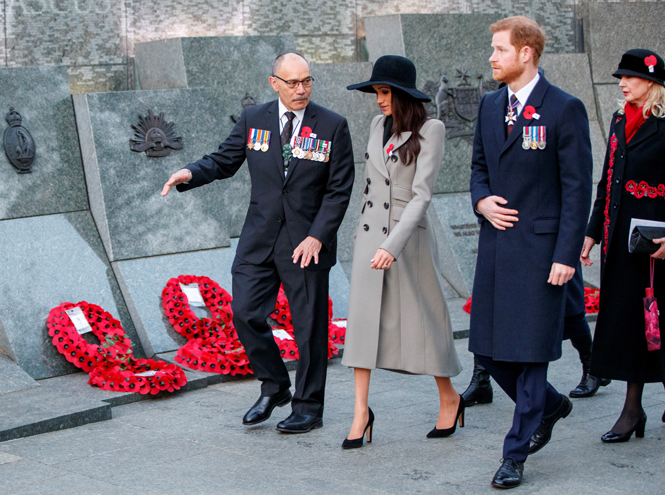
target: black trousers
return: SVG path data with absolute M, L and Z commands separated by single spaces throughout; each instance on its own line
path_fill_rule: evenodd
M 300 356 L 296 373 L 296 385 L 292 403 L 292 411 L 321 417 L 323 412 L 328 350 L 328 289 L 330 269 L 316 270 L 301 269 L 299 262 L 295 265 L 291 257 L 294 249 L 284 224 L 279 233 L 272 253 L 262 264 L 252 264 L 236 257 L 232 266 L 233 321 L 240 340 L 246 351 L 255 374 L 261 382 L 261 395 L 271 395 L 279 393 L 289 388 L 292 384 L 269 325 L 266 320 L 274 310 L 279 288 L 282 282 L 291 309 L 295 337 Z
M 475 356 L 505 392 L 515 403 L 515 407 L 512 427 L 504 439 L 503 457 L 512 459 L 519 462 L 524 462 L 528 455 L 530 439 L 539 425 L 544 414 L 551 414 L 560 404 L 561 396 L 547 380 L 547 370 L 549 363 L 525 363 L 496 361 L 489 357 L 476 354 Z

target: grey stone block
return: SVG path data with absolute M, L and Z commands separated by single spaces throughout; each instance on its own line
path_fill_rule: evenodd
M 36 387 L 39 387 L 39 383 L 22 370 L 11 358 L 1 352 L 0 353 L 0 396 L 6 394 Z
M 216 149 L 234 125 L 229 118 L 230 110 L 212 89 L 179 89 L 173 90 L 125 92 L 76 95 L 75 103 L 93 215 L 98 226 L 109 257 L 111 261 L 171 253 L 228 246 L 229 231 L 238 234 L 249 203 L 249 178 L 245 167 L 234 177 L 179 195 L 174 189 L 165 199 L 160 196 L 161 189 L 172 173 Z M 175 133 L 183 138 L 184 147 L 163 158 L 154 158 L 130 150 L 129 141 L 134 135 L 131 125 L 138 125 L 138 114 L 146 116 L 149 109 L 156 115 L 164 111 L 166 121 L 174 123 Z
M 338 243 L 337 254 L 340 262 L 350 262 L 353 258 L 353 239 L 362 207 L 362 200 L 365 181 L 364 177 L 365 163 L 355 163 L 355 178 L 352 192 L 350 202 L 341 225 L 338 231 Z
M 3 296 L 0 300 L 0 330 L 5 334 L 0 337 L 7 353 L 35 380 L 75 372 L 76 368 L 65 360 L 52 344 L 46 328 L 46 319 L 50 310 L 64 301 L 75 302 L 84 300 L 101 306 L 119 319 L 132 342 L 137 356 L 143 355 L 137 336 L 89 212 L 70 213 L 0 221 L 0 264 L 3 268 Z
M 594 184 L 598 183 L 601 179 L 607 143 L 602 130 L 600 121 L 590 121 L 590 136 L 592 148 L 593 164 L 593 180 Z
M 438 237 L 439 247 L 439 256 L 442 274 L 451 285 L 463 298 L 467 298 L 471 295 L 475 270 L 477 254 L 478 237 L 480 229 L 472 208 L 470 194 L 466 193 L 435 195 L 432 199 L 432 205 L 439 219 L 443 235 Z
M 208 276 L 232 295 L 232 285 L 231 268 L 235 255 L 237 239 L 232 239 L 230 248 L 209 250 L 113 262 L 113 267 L 145 352 L 149 356 L 178 350 L 187 340 L 174 331 L 164 314 L 161 299 L 161 293 L 169 279 L 181 275 Z M 330 293 L 333 300 L 334 318 L 345 318 L 348 306 L 348 282 L 340 265 L 338 264 L 331 270 L 330 283 Z M 197 315 L 204 316 L 207 311 L 196 308 Z
M 593 79 L 594 83 L 613 83 L 618 81 L 611 75 L 617 68 L 623 53 L 632 48 L 645 48 L 650 49 L 661 55 L 665 52 L 665 38 L 662 34 L 663 28 L 663 7 L 661 2 L 612 3 L 600 2 L 589 2 L 590 38 L 590 44 Z
M 36 145 L 36 153 L 31 174 L 20 174 L 8 160 L 4 151 L 0 152 L 0 220 L 5 219 L 83 210 L 88 208 L 83 172 L 66 67 L 16 67 L 0 69 L 0 99 L 3 103 L 0 112 L 2 119 L 2 133 L 8 126 L 4 117 L 12 106 L 22 117 L 22 125 L 31 133 Z
M 612 117 L 613 114 L 620 108 L 619 101 L 624 99 L 623 94 L 617 82 L 613 84 L 595 84 L 594 87 L 597 102 L 600 110 L 602 130 L 605 140 L 607 141 L 609 137 L 608 135 Z
M 235 36 L 176 38 L 136 44 L 136 62 L 140 87 L 144 89 L 166 89 L 175 88 L 214 87 L 228 85 L 231 74 L 238 71 L 246 80 L 259 79 L 267 84 L 267 79 L 271 74 L 273 61 L 279 54 L 296 51 L 295 41 L 292 34 L 279 36 Z
M 590 122 L 598 120 L 588 55 L 584 53 L 575 53 L 573 54 L 544 54 L 541 58 L 539 64 L 544 69 L 544 74 L 548 81 L 568 93 L 580 99 L 585 105 Z

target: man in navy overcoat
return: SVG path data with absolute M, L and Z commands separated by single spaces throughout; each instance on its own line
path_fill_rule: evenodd
M 519 16 L 504 19 L 492 25 L 494 51 L 490 59 L 495 80 L 507 82 L 507 87 L 486 95 L 480 103 L 474 141 L 470 187 L 473 206 L 481 225 L 471 315 L 469 348 L 500 386 L 516 402 L 512 428 L 504 440 L 503 463 L 491 482 L 497 487 L 511 488 L 521 484 L 524 460 L 549 442 L 554 422 L 570 413 L 573 405 L 547 382 L 548 363 L 560 358 L 566 298 L 566 284 L 573 276 L 578 265 L 591 200 L 592 162 L 588 118 L 582 102 L 550 84 L 536 69 L 545 43 L 544 33 L 534 21 Z
M 267 420 L 276 406 L 284 406 L 292 400 L 292 414 L 277 425 L 277 430 L 288 433 L 303 433 L 322 426 L 328 347 L 328 289 L 330 268 L 336 263 L 337 232 L 347 209 L 354 180 L 354 164 L 351 139 L 346 118 L 309 101 L 313 82 L 309 64 L 301 55 L 289 53 L 275 59 L 270 83 L 279 96 L 277 101 L 246 108 L 233 130 L 217 151 L 173 174 L 164 187 L 163 196 L 174 184 L 181 192 L 221 179 L 232 177 L 246 160 L 252 183 L 250 203 L 232 267 L 233 322 L 256 376 L 261 382 L 261 396 L 243 417 L 243 425 L 254 425 Z M 299 350 L 295 395 L 290 394 L 291 381 L 266 319 L 274 310 L 280 284 L 284 286 L 292 314 L 295 339 Z

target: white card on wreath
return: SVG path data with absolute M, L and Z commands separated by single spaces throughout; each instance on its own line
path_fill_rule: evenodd
M 282 329 L 273 329 L 272 331 L 274 336 L 281 339 L 291 340 L 295 340 L 293 338 L 286 330 Z
M 156 370 L 151 370 L 143 372 L 140 373 L 136 373 L 135 376 L 146 377 L 150 377 L 155 376 L 158 371 Z
M 199 287 L 197 283 L 193 283 L 188 285 L 180 284 L 180 286 L 184 293 L 187 297 L 190 305 L 198 307 L 205 307 L 205 303 L 203 300 Z
M 75 307 L 71 309 L 65 311 L 79 334 L 80 335 L 93 331 L 89 324 L 82 311 L 80 307 Z

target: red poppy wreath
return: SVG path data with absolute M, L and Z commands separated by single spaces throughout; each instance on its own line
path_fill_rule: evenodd
M 104 390 L 134 392 L 144 394 L 156 394 L 163 390 L 172 391 L 177 390 L 186 384 L 187 380 L 183 370 L 177 365 L 150 359 L 134 359 L 132 342 L 126 335 L 119 321 L 99 306 L 82 301 L 76 304 L 65 302 L 51 310 L 47 319 L 47 327 L 53 343 L 61 354 L 70 362 L 90 375 L 89 384 L 98 386 Z M 79 333 L 66 311 L 79 308 L 91 331 L 100 341 L 100 345 L 88 343 Z

